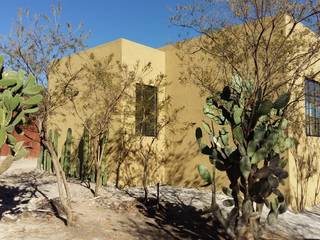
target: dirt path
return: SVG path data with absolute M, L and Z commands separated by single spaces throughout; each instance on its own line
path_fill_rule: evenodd
M 54 177 L 42 173 L 34 170 L 34 162 L 21 161 L 13 166 L 6 174 L 0 177 L 0 192 L 1 196 L 0 215 L 2 215 L 0 223 L 0 239 L 13 240 L 34 240 L 38 239 L 55 240 L 67 240 L 71 239 L 84 240 L 117 239 L 121 240 L 134 239 L 170 239 L 170 236 L 163 231 L 150 226 L 155 222 L 151 219 L 146 219 L 138 210 L 135 206 L 135 199 L 123 193 L 118 196 L 109 192 L 104 190 L 101 198 L 94 198 L 90 189 L 77 183 L 70 183 L 71 191 L 73 198 L 72 205 L 77 217 L 77 226 L 70 228 L 66 227 L 63 221 L 55 216 L 50 201 L 51 199 L 55 200 L 58 196 Z
M 65 226 L 63 221 L 56 216 L 57 210 L 52 206 L 59 206 L 57 199 L 58 195 L 55 177 L 40 172 L 35 169 L 35 161 L 22 160 L 15 163 L 10 170 L 0 177 L 0 240 L 36 240 L 40 239 L 53 240 L 106 240 L 121 240 L 148 239 L 152 240 L 169 239 L 225 239 L 222 231 L 211 224 L 210 215 L 202 215 L 202 210 L 210 204 L 210 193 L 194 189 L 167 187 L 161 187 L 161 206 L 156 212 L 151 209 L 146 212 L 137 200 L 143 195 L 142 189 L 136 188 L 129 188 L 126 192 L 117 190 L 113 187 L 107 187 L 101 190 L 101 197 L 95 199 L 90 188 L 75 181 L 70 183 L 73 208 L 77 216 L 77 225 L 71 228 Z M 314 208 L 302 214 L 295 214 L 289 211 L 280 216 L 278 224 L 265 235 L 266 239 L 283 239 L 284 235 L 288 239 L 320 239 L 320 208 Z M 226 197 L 220 193 L 217 201 L 221 203 Z M 224 212 L 228 212 L 228 208 L 223 208 Z M 154 189 L 150 189 L 151 195 Z

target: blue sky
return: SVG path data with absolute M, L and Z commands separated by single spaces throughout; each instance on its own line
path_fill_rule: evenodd
M 124 38 L 144 44 L 153 47 L 160 47 L 166 44 L 177 41 L 183 29 L 171 26 L 168 18 L 174 14 L 170 9 L 174 9 L 176 4 L 182 4 L 185 0 L 62 0 L 62 22 L 71 22 L 74 26 L 80 22 L 84 22 L 84 28 L 91 31 L 91 35 L 86 44 L 91 47 L 119 38 Z M 30 9 L 30 13 L 49 13 L 51 4 L 58 1 L 48 0 L 10 0 L 3 2 L 1 6 L 0 29 L 0 35 L 8 34 L 17 15 L 19 7 Z

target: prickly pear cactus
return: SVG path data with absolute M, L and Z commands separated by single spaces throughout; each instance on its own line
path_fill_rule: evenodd
M 209 157 L 211 163 L 215 169 L 225 172 L 231 182 L 229 188 L 224 187 L 222 191 L 232 198 L 223 203 L 228 206 L 234 206 L 233 215 L 244 224 L 248 223 L 250 216 L 261 213 L 261 206 L 266 205 L 269 209 L 268 222 L 272 224 L 276 221 L 278 215 L 286 211 L 285 197 L 278 188 L 280 183 L 289 175 L 284 169 L 287 163 L 286 155 L 282 154 L 295 144 L 295 140 L 286 135 L 287 123 L 284 114 L 290 98 L 290 94 L 286 92 L 274 101 L 264 98 L 261 89 L 255 87 L 251 81 L 244 81 L 237 76 L 232 79 L 230 86 L 225 86 L 222 92 L 217 92 L 214 96 L 207 98 L 204 108 L 204 114 L 210 121 L 204 122 L 202 127 L 208 135 L 210 142 L 209 146 L 203 143 L 203 134 L 201 128 L 196 128 L 196 138 L 201 152 Z M 204 165 L 198 165 L 198 170 L 203 180 L 210 185 L 214 180 L 213 173 L 209 172 Z M 257 208 L 252 208 L 255 201 Z
M 13 161 L 26 156 L 27 152 L 24 148 L 22 141 L 17 142 L 17 141 L 13 134 L 14 131 L 19 129 L 26 120 L 26 117 L 31 114 L 36 113 L 39 109 L 38 105 L 42 100 L 41 92 L 43 88 L 35 82 L 35 78 L 31 75 L 26 76 L 23 71 L 16 72 L 14 71 L 3 71 L 3 58 L 0 56 L 0 70 L 1 68 L 0 77 L 0 149 L 4 144 L 8 144 L 10 149 L 10 155 L 6 157 L 6 159 L 0 162 L 0 174 L 1 174 L 8 169 Z

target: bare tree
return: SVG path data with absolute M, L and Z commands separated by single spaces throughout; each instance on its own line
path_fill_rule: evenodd
M 58 108 L 65 104 L 67 98 L 64 94 L 68 88 L 68 82 L 75 77 L 76 73 L 63 81 L 56 88 L 49 92 L 48 88 L 49 78 L 50 74 L 57 74 L 61 69 L 60 62 L 61 58 L 68 54 L 74 53 L 84 48 L 84 42 L 87 37 L 87 33 L 83 31 L 81 24 L 74 30 L 69 22 L 63 25 L 59 22 L 61 14 L 61 6 L 59 1 L 58 4 L 51 6 L 51 15 L 41 14 L 30 15 L 29 10 L 24 10 L 20 9 L 17 19 L 14 23 L 14 28 L 12 32 L 6 36 L 2 37 L 0 47 L 0 53 L 7 57 L 9 66 L 14 69 L 22 69 L 36 77 L 37 82 L 44 86 L 43 98 L 43 102 L 36 120 L 41 142 L 44 148 L 46 148 L 51 155 L 58 183 L 59 195 L 67 217 L 67 223 L 71 225 L 74 221 L 70 200 L 70 194 L 64 173 L 58 161 L 58 155 L 52 144 L 49 140 L 48 131 L 48 118 L 55 113 Z
M 300 78 L 306 76 L 313 78 L 319 74 L 319 69 L 312 69 L 319 61 L 319 47 L 320 41 L 317 37 L 319 32 L 318 21 L 320 14 L 319 10 L 320 6 L 312 1 L 271 0 L 265 1 L 217 1 L 213 0 L 207 1 L 199 0 L 190 5 L 177 6 L 177 14 L 171 18 L 173 24 L 195 32 L 198 36 L 192 40 L 188 39 L 178 44 L 181 51 L 179 55 L 188 70 L 181 76 L 181 80 L 192 82 L 208 93 L 212 92 L 216 88 L 218 83 L 226 82 L 232 75 L 237 74 L 243 79 L 255 80 L 256 88 L 263 88 L 262 97 L 272 96 L 282 91 L 285 86 L 296 93 L 294 101 L 303 97 Z
M 95 177 L 96 181 L 95 192 L 95 196 L 99 196 L 99 190 L 101 186 L 101 177 L 102 165 L 106 152 L 106 147 L 109 142 L 112 129 L 112 123 L 117 119 L 123 115 L 122 107 L 123 103 L 127 104 L 129 93 L 132 88 L 133 84 L 149 72 L 151 65 L 147 64 L 141 68 L 139 62 L 130 68 L 126 65 L 119 62 L 114 61 L 113 55 L 108 56 L 101 59 L 97 59 L 94 54 L 90 54 L 87 61 L 82 64 L 82 75 L 71 83 L 74 94 L 69 94 L 69 98 L 72 103 L 72 107 L 81 123 L 88 131 L 90 140 L 89 139 L 90 150 L 95 167 Z M 90 81 L 82 81 L 86 79 L 90 79 Z M 77 88 L 81 85 L 81 90 Z

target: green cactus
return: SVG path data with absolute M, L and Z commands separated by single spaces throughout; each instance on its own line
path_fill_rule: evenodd
M 3 71 L 3 59 L 0 55 L 0 133 L 0 149 L 4 144 L 8 144 L 10 149 L 11 154 L 5 160 L 1 162 L 0 169 L 0 174 L 9 168 L 12 162 L 25 156 L 27 153 L 23 146 L 23 142 L 17 142 L 16 138 L 11 134 L 16 130 L 18 131 L 25 122 L 29 115 L 38 111 L 38 106 L 42 100 L 41 92 L 44 89 L 36 83 L 35 78 L 30 74 L 27 78 L 23 71 L 16 72 L 14 71 Z
M 80 174 L 80 179 L 83 181 L 89 179 L 91 174 L 91 163 L 89 162 L 90 158 L 89 143 L 89 134 L 87 129 L 85 128 L 84 127 L 83 133 L 78 149 L 79 168 Z
M 52 140 L 53 146 L 58 154 L 59 151 L 58 150 L 59 137 L 59 134 L 57 130 L 54 130 L 53 137 L 53 142 Z M 54 172 L 54 168 L 52 164 L 52 172 Z
M 64 146 L 63 161 L 63 169 L 67 177 L 68 176 L 69 176 L 71 164 L 71 154 L 72 136 L 72 129 L 68 127 L 66 139 Z
M 51 156 L 47 151 L 46 161 L 46 165 L 45 169 L 48 173 L 52 173 L 52 161 Z M 52 142 L 53 142 L 53 133 L 51 128 L 49 131 L 49 141 Z
M 43 169 L 43 159 L 44 153 L 43 148 L 44 147 L 40 146 L 40 152 L 37 163 L 37 168 L 41 170 Z
M 261 89 L 256 89 L 255 96 L 253 92 L 255 88 L 253 82 L 247 81 L 243 81 L 238 75 L 231 80 L 231 85 L 224 88 L 222 92 L 218 92 L 213 96 L 207 99 L 204 109 L 204 114 L 209 118 L 210 123 L 205 122 L 203 125 L 205 130 L 208 134 L 210 141 L 210 147 L 202 142 L 203 136 L 201 128 L 197 128 L 195 134 L 201 153 L 209 156 L 209 159 L 215 168 L 226 173 L 230 181 L 230 189 L 223 188 L 223 191 L 234 198 L 224 203 L 230 207 L 232 202 L 238 205 L 242 203 L 242 207 L 237 208 L 242 222 L 248 222 L 248 218 L 253 214 L 253 202 L 259 205 L 259 212 L 261 212 L 260 206 L 264 203 L 270 208 L 270 212 L 268 216 L 268 223 L 273 224 L 276 220 L 278 215 L 286 211 L 286 203 L 282 193 L 278 189 L 279 183 L 289 175 L 284 169 L 287 162 L 283 153 L 290 148 L 295 145 L 295 139 L 286 136 L 287 121 L 284 116 L 284 109 L 288 104 L 290 97 L 290 93 L 285 93 L 273 102 L 269 99 L 262 99 Z M 203 165 L 199 165 L 198 170 L 200 175 L 207 184 L 210 184 L 216 180 Z M 215 123 L 220 130 L 216 134 L 213 127 Z M 232 137 L 234 144 L 230 144 L 228 137 Z M 274 195 L 276 196 L 270 203 L 269 198 Z M 256 98 L 252 99 L 253 94 Z M 243 194 L 243 198 L 239 195 Z

